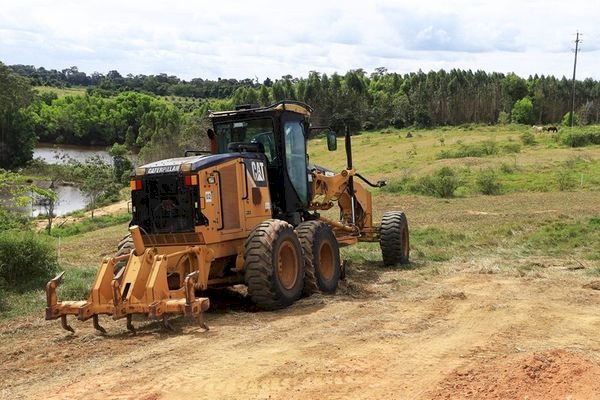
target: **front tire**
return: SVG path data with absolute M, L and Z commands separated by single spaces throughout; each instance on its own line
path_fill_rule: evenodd
M 125 255 L 129 255 L 134 248 L 133 239 L 131 233 L 129 233 L 121 239 L 117 247 L 117 251 L 114 257 Z M 123 268 L 127 265 L 127 260 L 121 260 L 114 264 L 113 269 L 113 276 L 116 276 L 120 271 Z
M 268 310 L 280 309 L 289 306 L 300 297 L 304 284 L 305 271 L 301 246 L 292 225 L 282 220 L 267 220 L 257 226 L 250 234 L 245 243 L 245 256 L 244 266 L 246 283 L 248 287 L 248 293 L 253 302 L 260 308 Z
M 409 243 L 409 231 L 407 219 L 403 212 L 391 211 L 384 214 L 381 225 L 380 232 L 380 244 L 384 265 L 389 266 L 399 264 L 408 264 L 410 248 Z
M 306 272 L 305 283 L 305 291 L 308 295 L 319 292 L 331 294 L 335 292 L 337 288 L 341 273 L 341 266 L 339 248 L 337 240 L 329 225 L 321 221 L 307 221 L 300 224 L 296 229 L 304 254 Z

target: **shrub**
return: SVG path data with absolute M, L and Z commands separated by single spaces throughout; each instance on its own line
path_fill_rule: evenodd
M 521 141 L 522 141 L 524 145 L 529 145 L 527 146 L 535 145 L 536 143 L 535 137 L 532 133 L 527 131 L 528 132 L 525 132 L 520 135 Z
M 410 177 L 406 176 L 397 180 L 395 179 L 390 181 L 387 185 L 383 187 L 383 190 L 387 192 L 392 193 L 409 192 L 411 186 L 414 186 L 414 179 Z
M 519 143 L 510 142 L 512 143 L 506 143 L 502 145 L 502 152 L 506 154 L 520 153 L 521 147 Z
M 23 230 L 29 227 L 30 223 L 29 219 L 25 216 L 21 214 L 11 212 L 3 208 L 0 208 L 0 231 L 15 230 Z
M 512 174 L 515 172 L 516 166 L 508 164 L 509 163 L 503 162 L 500 167 L 500 171 L 506 174 Z
M 567 191 L 573 189 L 575 186 L 575 179 L 570 169 L 566 168 L 563 168 L 558 171 L 556 176 L 558 187 L 560 191 Z
M 47 281 L 56 273 L 58 266 L 55 250 L 49 239 L 30 232 L 2 232 L 0 235 L 0 281 L 4 281 L 6 285 L 6 289 L 12 289 L 18 291 L 23 291 L 28 289 L 44 287 Z
M 498 124 L 503 125 L 510 123 L 510 115 L 504 111 L 502 111 L 499 113 L 498 120 Z
M 494 155 L 498 153 L 498 149 L 496 144 L 497 143 L 491 140 L 487 140 L 483 142 L 482 141 L 483 153 L 485 155 Z
M 479 157 L 487 156 L 497 154 L 498 150 L 495 141 L 488 140 L 483 142 L 473 143 L 468 144 L 460 143 L 458 148 L 453 150 L 443 150 L 438 153 L 438 159 L 451 158 Z
M 562 119 L 561 124 L 562 126 L 566 126 L 567 127 L 571 126 L 570 116 L 570 112 L 566 112 L 568 113 L 565 113 Z M 573 126 L 578 126 L 579 124 L 579 119 L 577 113 L 574 113 L 573 116 Z
M 424 176 L 417 178 L 410 176 L 405 176 L 397 180 L 393 180 L 383 188 L 384 191 L 392 193 L 398 193 L 402 192 L 419 194 L 436 197 L 447 198 L 453 197 L 456 189 L 462 184 L 457 172 L 451 168 L 447 167 L 443 167 L 430 175 Z
M 8 309 L 8 307 L 5 303 L 6 296 L 2 281 L 0 279 L 0 312 L 2 312 Z
M 410 150 L 407 151 L 407 157 L 410 158 L 414 158 L 417 154 L 417 148 L 415 144 L 413 144 Z
M 476 179 L 476 183 L 478 191 L 485 195 L 496 195 L 501 193 L 502 187 L 498 179 L 496 172 L 492 169 L 488 169 L 480 171 Z
M 529 124 L 533 123 L 534 118 L 533 109 L 533 102 L 527 97 L 525 97 L 515 102 L 512 111 L 512 122 L 523 124 Z
M 431 175 L 419 178 L 416 183 L 416 187 L 412 189 L 423 194 L 433 196 L 435 197 L 448 198 L 454 197 L 454 193 L 460 185 L 460 180 L 455 170 L 448 167 L 443 167 Z
M 571 147 L 582 147 L 593 144 L 600 144 L 600 132 L 595 132 L 569 132 L 562 137 L 562 143 Z

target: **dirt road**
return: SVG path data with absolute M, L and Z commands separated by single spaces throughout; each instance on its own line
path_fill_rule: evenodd
M 353 265 L 337 296 L 305 298 L 288 309 L 275 312 L 255 312 L 238 296 L 212 294 L 212 310 L 206 317 L 210 330 L 206 332 L 193 322 L 176 318 L 174 332 L 165 331 L 157 322 L 136 321 L 139 331 L 135 336 L 127 332 L 122 321 L 102 320 L 110 335 L 95 335 L 90 323 L 73 322 L 75 336 L 61 330 L 58 323 L 45 322 L 38 318 L 0 323 L 0 399 L 316 399 L 458 399 L 463 398 L 484 399 L 600 399 L 600 292 L 583 286 L 593 280 L 584 270 L 566 269 L 569 260 L 537 260 L 525 275 L 510 267 L 524 260 L 479 258 L 463 262 L 446 262 L 434 268 L 416 266 L 413 270 L 386 269 L 378 265 Z M 497 270 L 488 266 L 503 266 Z

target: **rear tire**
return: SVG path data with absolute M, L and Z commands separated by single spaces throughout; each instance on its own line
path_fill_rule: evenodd
M 282 220 L 267 220 L 257 226 L 250 234 L 245 243 L 245 256 L 244 266 L 246 283 L 248 287 L 248 293 L 253 302 L 260 308 L 268 310 L 280 309 L 289 306 L 300 297 L 304 284 L 305 271 L 301 246 L 292 225 Z
M 410 248 L 409 243 L 409 231 L 407 219 L 403 212 L 392 211 L 384 214 L 381 225 L 380 234 L 380 244 L 384 265 L 389 266 L 399 264 L 408 264 Z
M 304 292 L 308 295 L 319 292 L 331 294 L 336 291 L 341 274 L 341 264 L 340 259 L 339 246 L 335 236 L 329 225 L 321 221 L 307 221 L 299 225 L 296 229 L 304 254 L 306 272 Z

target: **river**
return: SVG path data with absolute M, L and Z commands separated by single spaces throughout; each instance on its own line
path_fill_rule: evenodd
M 105 148 L 99 147 L 95 147 L 64 145 L 56 145 L 40 144 L 34 150 L 33 157 L 42 159 L 45 163 L 54 164 L 65 162 L 62 156 L 64 155 L 82 162 L 94 156 L 99 156 L 108 163 L 112 165 L 112 159 Z M 61 216 L 77 210 L 85 208 L 87 204 L 87 200 L 80 190 L 75 186 L 60 185 L 55 190 L 59 199 L 55 205 L 54 212 L 57 216 Z M 30 216 L 35 216 L 47 213 L 45 207 L 32 201 L 27 210 Z
M 63 145 L 39 144 L 34 150 L 33 158 L 40 158 L 45 162 L 51 164 L 56 164 L 66 162 L 60 159 L 63 156 L 69 157 L 81 162 L 94 156 L 100 156 L 107 164 L 112 164 L 112 159 L 105 147 Z

